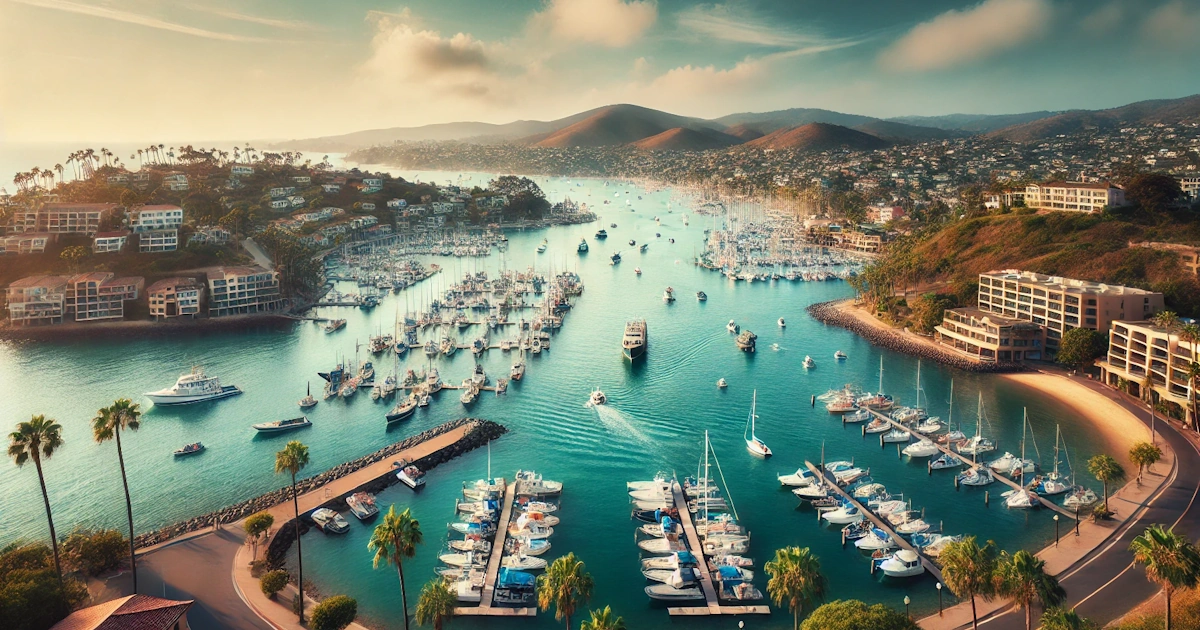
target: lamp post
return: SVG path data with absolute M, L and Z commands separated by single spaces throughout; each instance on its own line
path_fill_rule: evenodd
M 1147 404 L 1151 419 L 1151 444 L 1156 443 L 1156 415 L 1154 410 L 1152 396 L 1148 396 Z
M 939 600 L 939 617 L 943 616 L 943 606 L 942 593 L 943 585 L 940 581 L 936 583 L 936 588 L 938 592 Z
M 1080 536 L 1079 527 L 1079 522 L 1080 518 L 1079 513 L 1079 505 L 1077 504 L 1075 508 L 1075 536 Z
M 1057 513 L 1053 515 L 1053 519 L 1055 523 L 1056 534 L 1055 547 L 1059 546 L 1058 545 L 1060 536 L 1059 535 L 1060 530 L 1059 529 L 1059 516 Z
M 909 608 L 911 601 L 910 597 L 906 595 L 903 600 L 906 608 L 906 614 L 907 618 L 911 621 L 911 616 Z

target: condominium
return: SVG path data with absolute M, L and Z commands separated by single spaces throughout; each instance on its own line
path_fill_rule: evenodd
M 1180 327 L 1164 328 L 1147 321 L 1115 321 L 1109 332 L 1109 349 L 1106 357 L 1097 363 L 1103 382 L 1117 388 L 1125 381 L 1129 392 L 1144 397 L 1143 387 L 1148 384 L 1154 398 L 1181 406 L 1188 424 L 1193 424 L 1189 400 L 1190 382 L 1187 371 L 1192 362 L 1196 361 L 1192 343 L 1180 341 Z
M 122 251 L 126 244 L 128 237 L 128 233 L 124 231 L 114 231 L 112 232 L 98 232 L 95 236 L 92 247 L 93 253 L 118 253 Z
M 169 229 L 167 230 L 161 230 L 145 232 L 138 234 L 139 253 L 155 253 L 173 251 L 178 250 L 178 229 Z
M 155 283 L 146 290 L 149 306 L 149 314 L 156 319 L 169 319 L 179 317 L 189 317 L 194 318 L 199 315 L 201 302 L 204 291 L 204 285 L 193 278 L 168 278 Z
M 45 233 L 31 233 L 27 232 L 0 237 L 0 255 L 12 255 L 44 253 L 47 246 L 57 235 Z
M 23 278 L 15 281 L 6 288 L 6 299 L 10 324 L 17 326 L 29 326 L 63 323 L 65 295 L 68 278 L 61 276 L 42 275 Z
M 12 217 L 12 232 L 17 233 L 39 232 L 59 234 L 84 234 L 92 237 L 99 231 L 103 222 L 115 218 L 118 206 L 113 203 L 55 203 L 43 203 L 37 210 L 17 211 Z
M 136 300 L 144 286 L 144 277 L 133 277 L 117 278 L 112 272 L 92 272 L 77 275 L 69 280 L 66 287 L 65 302 L 65 313 L 73 317 L 74 321 L 81 322 L 123 319 L 125 314 L 124 305 L 126 300 Z
M 1106 331 L 1113 320 L 1142 320 L 1164 308 L 1163 294 L 1139 289 L 1014 270 L 1003 270 L 979 274 L 978 306 L 980 310 L 1034 323 L 1046 327 L 1046 347 L 1050 354 L 1056 352 L 1059 338 L 1069 329 L 1077 327 Z
M 178 206 L 167 204 L 157 204 L 155 205 L 144 205 L 134 209 L 130 213 L 130 228 L 137 233 L 181 228 L 183 221 L 183 210 Z
M 209 289 L 209 316 L 214 317 L 272 311 L 280 307 L 281 301 L 278 273 L 257 267 L 223 267 L 207 273 Z
M 1029 360 L 1042 360 L 1047 332 L 1043 327 L 1026 320 L 1010 318 L 973 308 L 960 308 L 945 310 L 942 324 L 935 327 L 935 341 L 977 361 L 990 362 L 1020 363 Z
M 1125 205 L 1125 196 L 1123 190 L 1109 183 L 1097 183 L 1056 181 L 1042 184 L 1031 184 L 1026 186 L 1023 198 L 1025 206 L 1036 209 L 1072 211 L 1089 213 L 1100 212 L 1106 208 Z

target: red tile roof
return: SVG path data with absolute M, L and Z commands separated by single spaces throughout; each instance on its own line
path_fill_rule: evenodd
M 170 600 L 144 595 L 133 595 L 77 611 L 55 625 L 51 630 L 169 630 L 180 619 L 193 604 L 193 600 L 180 601 Z
M 162 211 L 165 210 L 178 210 L 182 209 L 179 206 L 171 204 L 156 204 L 152 205 L 145 205 L 136 209 L 139 210 Z

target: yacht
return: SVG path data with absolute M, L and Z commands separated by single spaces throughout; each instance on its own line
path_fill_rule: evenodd
M 343 534 L 347 532 L 349 528 L 349 523 L 337 512 L 328 508 L 319 508 L 311 514 L 311 518 L 316 525 L 325 533 Z
M 300 417 L 251 425 L 256 430 L 263 433 L 274 433 L 309 427 L 313 424 L 305 415 Z
M 580 242 L 577 248 L 578 253 L 585 253 L 589 251 L 589 246 L 585 239 L 581 238 Z
M 396 475 L 399 481 L 414 490 L 424 486 L 426 482 L 425 473 L 415 466 L 411 465 L 402 468 Z
M 365 492 L 358 492 L 346 498 L 346 502 L 352 514 L 362 521 L 368 520 L 373 517 L 379 512 L 374 495 L 364 491 Z
M 460 402 L 466 407 L 470 407 L 478 399 L 478 391 L 471 379 L 465 379 L 461 385 L 462 393 L 460 396 Z
M 1005 499 L 1005 507 L 1012 509 L 1031 509 L 1040 506 L 1040 500 L 1035 492 L 1027 490 L 1010 490 L 1002 494 Z
M 835 351 L 834 356 L 835 360 L 844 360 L 848 357 L 847 356 L 843 351 L 839 350 Z
M 488 384 L 489 379 L 486 375 L 482 364 L 477 363 L 473 370 L 471 381 L 475 386 L 476 388 L 480 388 Z
M 441 390 L 442 384 L 438 371 L 435 367 L 431 367 L 425 378 L 424 383 L 429 394 L 435 393 Z
M 844 525 L 858 522 L 864 520 L 864 516 L 858 508 L 849 504 L 844 504 L 842 507 L 822 513 L 821 519 L 830 523 Z
M 777 322 L 779 327 L 782 328 L 786 327 L 786 324 L 784 318 L 780 317 Z
M 800 467 L 795 473 L 787 474 L 778 474 L 777 478 L 782 486 L 787 487 L 804 487 L 816 484 L 818 479 L 813 473 L 806 468 Z
M 649 598 L 661 601 L 678 601 L 703 600 L 705 597 L 700 588 L 693 587 L 683 588 L 677 588 L 669 584 L 655 584 L 645 587 L 644 591 Z
M 300 400 L 298 404 L 301 409 L 309 409 L 313 407 L 317 404 L 317 400 L 311 395 L 311 386 L 309 383 L 306 396 Z
M 591 393 L 588 404 L 591 406 L 599 406 L 604 405 L 608 402 L 606 396 L 598 387 Z
M 696 297 L 699 302 L 704 302 L 706 301 L 708 296 L 707 295 L 704 291 L 699 291 L 696 293 Z
M 748 435 L 744 436 L 748 451 L 755 455 L 763 457 L 770 457 L 772 453 L 771 449 L 760 439 L 755 434 L 755 424 L 757 416 L 755 412 L 756 404 L 756 389 L 752 395 L 752 406 L 747 423 Z
M 387 423 L 399 422 L 411 418 L 415 411 L 418 405 L 418 398 L 414 395 L 409 395 L 399 401 L 385 416 Z
M 446 356 L 452 356 L 457 350 L 457 343 L 448 336 L 443 336 L 440 342 L 439 346 L 440 352 Z
M 903 454 L 907 455 L 911 458 L 917 458 L 930 457 L 937 454 L 940 450 L 936 444 L 930 440 L 926 439 L 922 439 L 919 441 L 908 445 L 902 450 Z
M 196 443 L 190 444 L 174 451 L 173 456 L 179 457 L 196 454 L 203 452 L 206 448 L 202 443 L 198 442 Z
M 510 378 L 514 381 L 520 381 L 523 377 L 525 373 L 525 363 L 522 359 L 513 364 L 510 373 Z
M 646 320 L 635 320 L 626 323 L 624 335 L 622 342 L 623 350 L 623 355 L 628 359 L 632 361 L 644 356 L 648 343 L 648 330 Z
M 890 577 L 911 577 L 923 574 L 925 569 L 915 551 L 904 549 L 888 556 L 874 560 L 874 567 Z
M 929 463 L 929 468 L 932 470 L 938 470 L 956 468 L 963 465 L 963 461 L 957 457 L 949 454 L 943 454 Z
M 144 395 L 151 400 L 153 404 L 160 406 L 174 406 L 204 402 L 226 398 L 243 393 L 241 389 L 235 386 L 229 385 L 222 386 L 218 377 L 207 377 L 202 368 L 196 366 L 191 372 L 180 376 L 172 387 L 154 392 L 149 392 Z
M 606 239 L 608 235 L 606 229 L 600 229 L 595 235 L 594 237 L 599 240 Z
M 740 331 L 740 327 L 736 324 L 734 320 L 731 319 L 727 324 L 726 328 L 728 332 L 736 334 Z
M 807 369 L 815 367 L 815 362 L 810 356 L 806 355 L 805 360 L 804 358 L 803 366 Z

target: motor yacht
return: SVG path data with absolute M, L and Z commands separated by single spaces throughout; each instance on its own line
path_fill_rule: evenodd
M 352 514 L 362 521 L 368 520 L 378 514 L 379 510 L 376 504 L 375 496 L 367 492 L 358 492 L 346 498 L 346 502 Z
M 939 453 L 941 451 L 936 444 L 930 440 L 926 439 L 921 439 L 920 441 L 910 444 L 903 449 L 902 453 L 912 458 L 917 458 L 930 457 Z
M 590 395 L 588 405 L 591 406 L 596 406 L 605 405 L 607 401 L 606 395 L 597 387 Z
M 903 549 L 894 554 L 874 560 L 874 567 L 890 577 L 911 577 L 923 574 L 925 569 L 921 562 L 919 557 L 914 551 Z
M 843 351 L 839 350 L 835 351 L 834 356 L 835 360 L 844 360 L 848 357 L 847 356 Z
M 232 385 L 222 386 L 218 377 L 207 377 L 202 367 L 194 367 L 191 372 L 180 376 L 172 387 L 157 391 L 145 393 L 145 396 L 150 399 L 152 403 L 158 406 L 174 406 L 199 403 L 231 397 L 243 393 L 241 389 Z
M 275 433 L 313 426 L 305 415 L 300 417 L 251 425 L 255 430 L 264 433 Z
M 349 523 L 337 512 L 328 508 L 319 508 L 311 514 L 311 519 L 324 533 L 343 534 L 349 530 Z

